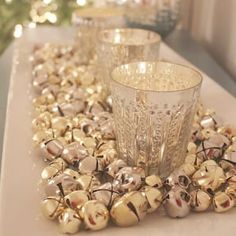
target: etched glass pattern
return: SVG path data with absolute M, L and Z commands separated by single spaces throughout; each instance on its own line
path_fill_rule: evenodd
M 116 29 L 104 30 L 100 32 L 98 40 L 97 50 L 98 62 L 97 60 L 98 69 L 97 71 L 99 80 L 102 81 L 104 87 L 109 94 L 110 75 L 111 71 L 116 67 L 120 65 L 132 62 L 143 61 L 156 61 L 159 57 L 159 52 L 161 37 L 156 33 L 148 30 L 136 29 L 125 28 L 123 29 Z
M 194 114 L 199 96 L 200 87 L 202 79 L 201 75 L 196 71 L 187 67 L 166 62 L 138 62 L 119 66 L 112 72 L 111 87 L 111 91 L 113 102 L 113 109 L 119 155 L 131 166 L 135 165 L 144 167 L 146 174 L 159 174 L 163 177 L 167 176 L 177 167 L 183 163 L 186 152 L 186 147 L 190 136 L 190 132 Z

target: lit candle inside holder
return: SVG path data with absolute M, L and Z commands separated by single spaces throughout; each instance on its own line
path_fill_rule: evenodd
M 151 31 L 139 29 L 123 28 L 125 29 L 112 29 L 104 30 L 99 33 L 97 49 L 97 55 L 98 59 L 97 64 L 98 79 L 103 82 L 104 87 L 109 93 L 110 74 L 113 69 L 118 66 L 124 64 L 132 62 L 143 61 L 149 61 L 158 60 L 159 56 L 159 52 L 161 37 L 156 33 Z
M 113 108 L 119 154 L 130 166 L 144 166 L 146 174 L 159 174 L 163 177 L 167 176 L 177 167 L 183 163 L 186 153 L 187 144 L 190 137 L 192 123 L 198 101 L 202 77 L 200 73 L 195 70 L 185 66 L 165 62 L 158 61 L 154 62 L 138 62 L 122 65 L 114 69 L 112 73 L 111 86 L 111 92 L 113 103 Z
M 72 15 L 72 24 L 77 27 L 76 43 L 78 46 L 78 50 L 82 51 L 80 53 L 84 61 L 86 61 L 94 57 L 95 51 L 95 47 L 97 39 L 98 34 L 101 29 L 124 27 L 125 25 L 125 21 L 124 12 L 122 8 L 114 7 L 102 7 L 100 8 L 87 8 L 76 10 Z

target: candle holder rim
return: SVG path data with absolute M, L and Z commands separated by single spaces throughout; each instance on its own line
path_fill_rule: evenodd
M 155 93 L 175 93 L 187 91 L 200 87 L 203 81 L 203 75 L 196 69 L 190 66 L 184 64 L 168 62 L 160 60 L 156 61 L 141 61 L 124 64 L 117 67 L 111 72 L 111 81 L 119 85 L 127 88 L 133 90 L 146 92 Z M 199 78 L 199 79 L 198 83 L 195 84 L 186 88 L 180 89 L 166 90 L 162 90 L 144 89 L 136 88 L 132 86 L 125 84 L 119 81 L 114 78 L 115 74 L 116 73 L 121 69 L 126 66 L 134 66 L 140 64 L 140 63 L 151 64 L 156 64 L 158 63 L 165 64 L 173 66 L 181 67 L 188 70 L 192 70 Z
M 98 41 L 102 43 L 110 44 L 111 45 L 116 45 L 133 46 L 142 46 L 149 45 L 161 42 L 162 38 L 161 39 L 161 35 L 154 31 L 138 28 L 123 27 L 121 28 L 105 29 L 100 31 L 98 35 Z M 105 39 L 101 37 L 103 37 L 105 33 L 110 32 L 114 32 L 114 33 L 118 32 L 122 32 L 125 31 L 130 31 L 137 32 L 150 33 L 156 37 L 152 39 L 148 42 L 146 41 L 142 43 L 137 44 L 121 42 L 115 42 L 111 40 L 105 40 Z
M 108 18 L 123 17 L 125 16 L 125 13 L 123 9 L 122 8 L 114 7 L 95 7 L 97 8 L 92 7 L 88 7 L 83 9 L 78 9 L 74 11 L 72 15 L 72 19 L 80 18 L 87 19 L 104 19 Z M 101 14 L 95 15 L 97 14 L 91 15 L 88 13 L 86 14 L 80 14 L 87 11 L 89 12 L 89 10 L 98 11 L 95 13 L 99 13 L 101 9 L 102 10 L 114 10 L 116 11 L 110 14 Z

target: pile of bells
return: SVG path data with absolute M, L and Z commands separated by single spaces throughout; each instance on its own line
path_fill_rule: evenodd
M 42 202 L 42 211 L 44 216 L 49 219 L 58 221 L 61 232 L 66 233 L 76 233 L 82 228 L 93 230 L 99 230 L 106 227 L 110 219 L 118 226 L 130 226 L 138 223 L 148 214 L 163 206 L 168 216 L 180 218 L 186 216 L 192 210 L 198 212 L 213 210 L 217 212 L 226 212 L 236 205 L 236 129 L 228 125 L 223 126 L 221 121 L 212 110 L 206 110 L 200 105 L 195 116 L 191 140 L 188 146 L 185 162 L 168 177 L 163 179 L 156 175 L 145 176 L 142 167 L 129 167 L 123 160 L 118 159 L 112 117 L 112 100 L 104 95 L 102 87 L 96 79 L 94 62 L 90 61 L 89 65 L 80 65 L 77 52 L 71 45 L 60 45 L 46 44 L 35 47 L 31 60 L 33 67 L 33 86 L 38 94 L 33 101 L 34 109 L 33 129 L 34 133 L 33 139 L 35 146 L 40 152 L 39 156 L 45 161 L 46 165 L 41 174 L 41 180 L 45 194 L 45 198 Z

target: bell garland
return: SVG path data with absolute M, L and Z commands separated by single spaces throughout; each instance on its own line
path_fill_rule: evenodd
M 83 228 L 95 231 L 105 228 L 111 219 L 117 226 L 130 226 L 138 223 L 149 213 L 156 211 L 162 206 L 170 217 L 179 218 L 184 217 L 192 211 L 201 212 L 211 209 L 216 212 L 226 212 L 236 205 L 236 128 L 229 125 L 224 125 L 214 111 L 206 109 L 200 104 L 194 119 L 191 141 L 189 142 L 185 162 L 168 177 L 163 179 L 156 175 L 145 176 L 144 171 L 141 167 L 130 167 L 122 160 L 118 158 L 112 116 L 112 105 L 110 97 L 106 97 L 103 92 L 102 87 L 96 79 L 94 61 L 90 61 L 87 65 L 80 65 L 78 51 L 71 45 L 63 45 L 45 44 L 35 46 L 31 59 L 33 79 L 32 83 L 37 95 L 33 101 L 35 119 L 34 117 L 32 124 L 34 133 L 33 139 L 36 149 L 39 149 L 46 166 L 42 171 L 41 178 L 46 196 L 41 205 L 43 215 L 48 219 L 58 221 L 60 232 L 72 234 L 78 232 Z

